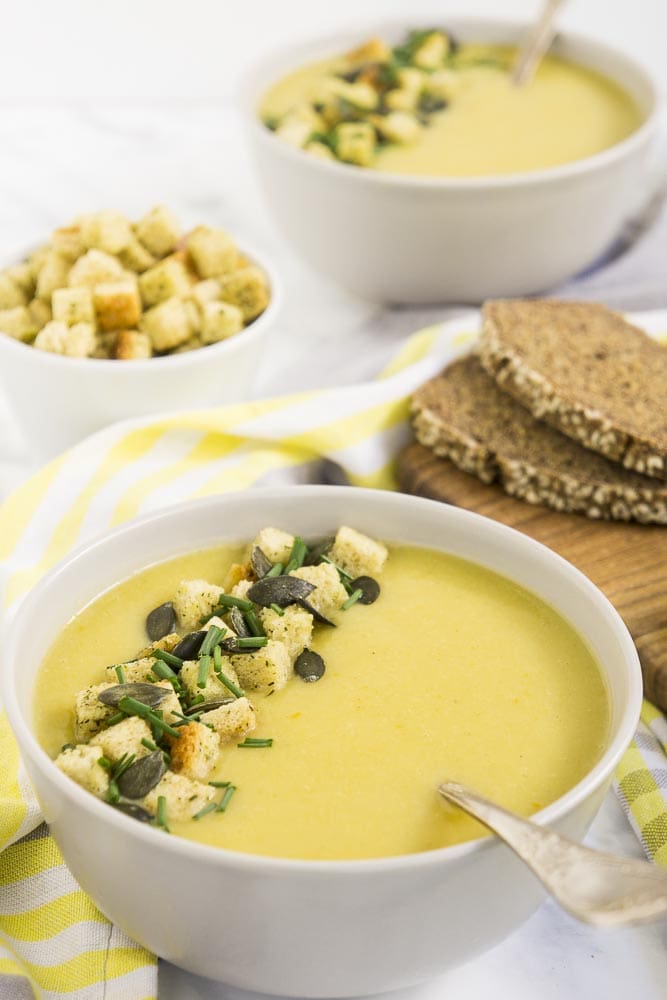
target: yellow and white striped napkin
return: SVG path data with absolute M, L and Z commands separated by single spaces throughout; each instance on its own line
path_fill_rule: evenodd
M 92 436 L 59 458 L 23 485 L 0 509 L 0 585 L 8 617 L 38 579 L 77 544 L 132 517 L 186 499 L 273 483 L 316 481 L 323 458 L 337 463 L 351 484 L 395 489 L 392 466 L 396 451 L 409 440 L 408 398 L 412 391 L 472 344 L 479 317 L 473 313 L 415 335 L 376 382 L 159 418 L 123 422 Z M 0 998 L 18 1000 L 34 995 L 52 1000 L 141 1000 L 158 995 L 156 960 L 106 921 L 72 879 L 39 813 L 5 717 L 0 714 Z M 646 772 L 654 762 L 642 756 L 643 746 L 634 746 L 621 766 L 621 783 L 631 815 L 643 830 L 646 812 L 630 789 L 640 788 L 639 770 Z M 662 800 L 663 839 L 644 836 L 645 847 L 661 862 L 667 838 L 667 808 Z M 650 820 L 655 821 L 660 809 L 656 799 Z

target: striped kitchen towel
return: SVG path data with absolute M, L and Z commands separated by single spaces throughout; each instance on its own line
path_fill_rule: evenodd
M 479 314 L 471 313 L 415 335 L 379 379 L 371 383 L 158 418 L 127 421 L 95 434 L 49 465 L 22 486 L 0 509 L 0 586 L 7 616 L 39 578 L 76 545 L 130 518 L 185 499 L 273 483 L 318 481 L 323 458 L 336 465 L 349 483 L 380 488 L 395 488 L 391 465 L 397 450 L 409 440 L 408 399 L 410 393 L 473 343 Z M 156 960 L 109 924 L 74 882 L 40 816 L 4 715 L 0 720 L 0 999 L 15 1000 L 33 995 L 51 1000 L 139 1000 L 157 995 Z M 663 829 L 662 840 L 647 832 L 642 793 L 633 794 L 654 764 L 639 743 L 628 752 L 632 756 L 619 785 L 649 852 L 662 862 L 667 829 Z M 665 313 L 636 318 L 647 328 L 667 328 Z M 655 800 L 650 818 L 652 832 L 661 814 L 667 827 L 667 808 Z

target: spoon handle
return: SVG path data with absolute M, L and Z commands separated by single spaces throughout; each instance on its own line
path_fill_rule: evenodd
M 627 926 L 650 920 L 667 913 L 667 870 L 644 861 L 620 857 L 589 849 L 557 833 L 514 814 L 455 782 L 446 782 L 437 789 L 446 800 L 458 806 L 496 833 L 528 866 L 560 905 L 578 919 L 599 926 Z
M 551 44 L 556 33 L 555 20 L 558 12 L 566 0 L 547 0 L 538 19 L 529 31 L 527 35 L 520 45 L 512 72 L 512 80 L 515 85 L 520 86 L 530 82 L 539 63 Z

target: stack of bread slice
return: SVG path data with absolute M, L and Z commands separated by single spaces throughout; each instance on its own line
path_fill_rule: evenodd
M 499 482 L 508 493 L 531 503 L 546 505 L 562 512 L 580 512 L 592 518 L 667 524 L 667 349 L 610 310 L 595 304 L 536 300 L 491 301 L 484 306 L 481 335 L 475 353 L 458 360 L 417 391 L 412 400 L 413 427 L 420 443 L 487 483 Z

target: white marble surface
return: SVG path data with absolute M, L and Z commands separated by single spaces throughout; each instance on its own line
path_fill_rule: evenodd
M 0 68 L 3 102 L 0 106 L 0 258 L 12 256 L 73 215 L 107 205 L 135 215 L 158 200 L 172 205 L 186 223 L 205 221 L 222 224 L 275 258 L 284 278 L 288 300 L 258 374 L 256 396 L 360 380 L 378 371 L 410 332 L 446 314 L 442 309 L 385 310 L 349 297 L 297 261 L 272 228 L 252 175 L 234 105 L 228 96 L 242 61 L 222 18 L 232 5 L 197 2 L 187 8 L 198 14 L 198 30 L 213 17 L 222 39 L 215 86 L 197 58 L 193 25 L 180 23 L 172 0 L 140 4 L 118 3 L 119 21 L 111 20 L 108 51 L 117 56 L 116 39 L 129 9 L 165 13 L 168 53 L 179 43 L 182 89 L 172 68 L 165 68 L 163 89 L 155 84 L 156 51 L 139 72 L 135 65 L 110 83 L 108 60 L 89 61 L 89 87 L 61 55 L 74 55 L 62 18 L 52 27 L 54 5 L 26 3 L 14 12 L 28 30 L 31 10 L 40 9 L 42 29 L 35 43 L 46 61 L 30 79 L 25 75 L 25 50 L 11 45 Z M 578 924 L 547 902 L 521 930 L 482 959 L 432 983 L 404 993 L 402 1000 L 488 1000 L 625 1000 L 636 993 L 646 1000 L 659 1000 L 667 995 L 666 924 L 604 934 Z M 661 75 L 667 92 L 667 73 L 661 57 L 667 19 L 663 0 L 637 0 L 631 10 L 619 0 L 589 0 L 571 5 L 571 22 L 612 40 L 630 37 Z M 258 41 L 266 48 L 273 36 L 285 35 L 299 13 L 304 29 L 319 22 L 324 28 L 356 9 L 351 0 L 344 0 L 328 10 L 296 0 L 281 6 L 282 18 L 267 4 L 248 2 L 234 12 L 233 27 L 239 38 L 251 38 L 260 13 L 268 19 Z M 0 499 L 22 480 L 34 465 L 0 396 Z M 639 857 L 640 848 L 613 796 L 609 795 L 588 839 L 591 845 Z M 160 1000 L 239 999 L 237 991 L 161 966 Z M 84 56 L 91 36 L 103 26 L 89 14 L 74 36 Z M 364 13 L 398 14 L 405 5 L 371 1 Z M 504 2 L 503 13 L 529 14 L 537 5 L 529 0 Z M 82 13 L 85 5 L 68 0 L 58 5 L 58 12 Z M 488 0 L 474 6 L 487 13 L 498 13 L 499 3 Z M 210 30 L 198 39 L 211 54 Z M 188 99 L 165 100 L 165 91 Z

